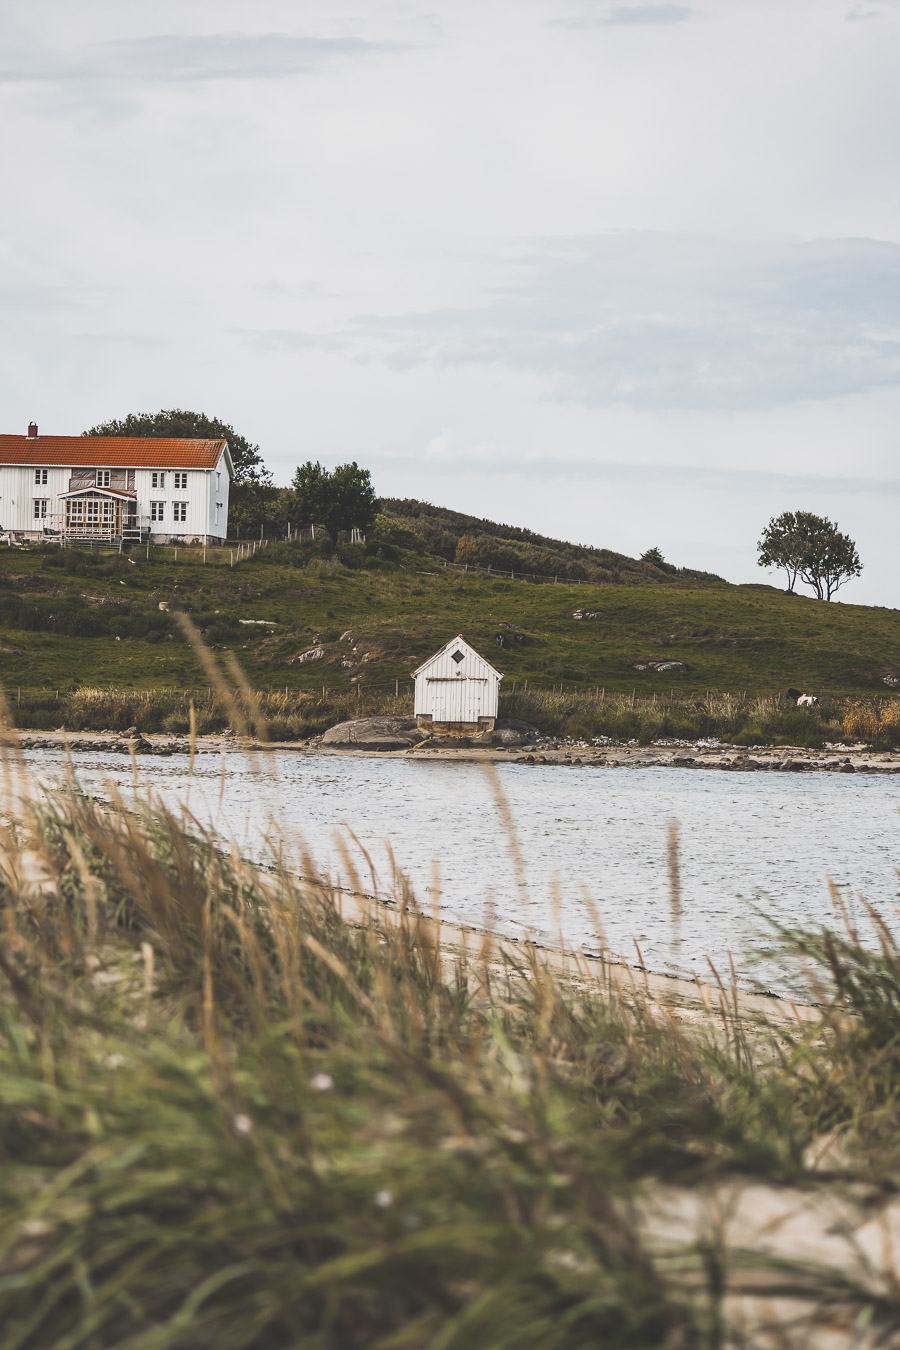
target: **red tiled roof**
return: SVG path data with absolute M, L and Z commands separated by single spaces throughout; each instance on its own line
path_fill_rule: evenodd
M 115 467 L 119 468 L 214 469 L 227 444 L 225 440 L 201 440 L 181 438 L 144 438 L 41 435 L 35 439 L 22 435 L 0 434 L 0 465 Z

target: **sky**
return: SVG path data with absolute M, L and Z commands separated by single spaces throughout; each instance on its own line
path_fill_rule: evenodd
M 364 464 L 381 496 L 409 496 L 634 556 L 655 545 L 672 561 L 741 582 L 779 580 L 756 567 L 756 542 L 770 516 L 797 508 L 828 515 L 856 540 L 866 570 L 839 598 L 900 608 L 898 426 L 900 411 L 900 0 L 396 0 L 153 0 L 6 0 L 0 10 L 0 153 L 5 188 L 0 216 L 0 430 L 71 434 L 127 412 L 182 406 L 220 418 L 257 444 L 279 483 L 306 459 Z

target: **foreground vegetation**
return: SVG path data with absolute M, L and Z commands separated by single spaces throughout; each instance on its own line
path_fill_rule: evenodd
M 778 1030 L 748 1022 L 727 980 L 705 1023 L 688 1030 L 637 981 L 621 995 L 612 967 L 556 972 L 534 948 L 480 943 L 448 960 L 435 924 L 419 911 L 401 877 L 393 904 L 345 917 L 328 886 L 297 882 L 277 861 L 260 871 L 219 850 L 196 824 L 155 810 L 96 805 L 71 786 L 19 811 L 0 839 L 0 1321 L 5 1349 L 284 1350 L 302 1345 L 328 1350 L 489 1350 L 809 1345 L 826 1326 L 866 1325 L 885 1338 L 900 1333 L 896 1276 L 860 1284 L 805 1264 L 730 1252 L 714 1234 L 662 1243 L 638 1216 L 661 1182 L 690 1194 L 732 1178 L 815 1190 L 824 1180 L 808 1161 L 819 1140 L 838 1141 L 839 1175 L 877 1201 L 900 1181 L 898 1089 L 900 954 L 884 927 L 870 950 L 852 932 L 780 935 L 811 975 L 823 1020 Z M 801 1338 L 757 1342 L 732 1324 L 733 1300 L 742 1287 L 801 1302 Z

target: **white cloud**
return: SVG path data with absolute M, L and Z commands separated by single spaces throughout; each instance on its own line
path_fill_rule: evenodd
M 522 257 L 507 280 L 482 306 L 358 319 L 334 332 L 271 335 L 256 340 L 298 349 L 317 344 L 364 360 L 379 357 L 399 371 L 428 362 L 439 366 L 500 365 L 535 373 L 550 397 L 597 405 L 623 403 L 646 408 L 747 409 L 828 400 L 900 383 L 900 245 L 871 240 L 812 241 L 800 244 L 737 244 L 722 240 L 623 232 L 590 239 L 547 241 Z
M 672 3 L 651 3 L 647 4 L 612 5 L 592 13 L 584 13 L 571 17 L 551 21 L 551 26 L 576 29 L 581 28 L 627 26 L 648 26 L 667 25 L 684 22 L 693 16 L 695 11 L 688 6 Z

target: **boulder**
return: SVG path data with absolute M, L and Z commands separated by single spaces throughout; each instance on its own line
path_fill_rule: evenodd
M 501 718 L 496 720 L 495 725 L 489 741 L 494 745 L 512 747 L 521 747 L 534 741 L 540 734 L 537 728 L 523 721 L 512 718 Z
M 387 751 L 406 750 L 424 738 L 418 728 L 414 717 L 399 717 L 381 716 L 357 719 L 339 724 L 327 730 L 322 738 L 322 744 L 366 751 Z

